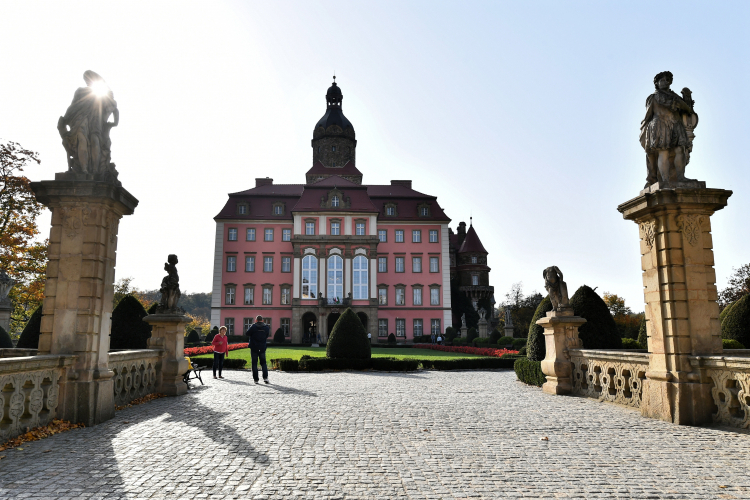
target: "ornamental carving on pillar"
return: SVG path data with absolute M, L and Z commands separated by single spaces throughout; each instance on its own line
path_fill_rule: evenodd
M 107 217 L 107 228 L 109 235 L 109 239 L 110 243 L 115 243 L 117 236 L 119 222 L 119 218 L 113 214 L 109 213 Z
M 677 225 L 680 231 L 691 246 L 695 246 L 698 242 L 701 234 L 701 225 L 704 217 L 700 215 L 684 214 L 679 214 L 676 218 Z
M 639 224 L 640 233 L 643 240 L 649 248 L 649 249 L 653 248 L 654 243 L 655 239 L 655 221 L 647 221 Z

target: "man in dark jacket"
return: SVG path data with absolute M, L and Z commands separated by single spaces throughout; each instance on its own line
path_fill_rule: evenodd
M 266 358 L 266 342 L 270 331 L 269 326 L 264 323 L 262 315 L 258 315 L 255 319 L 255 323 L 249 328 L 246 334 L 249 338 L 249 345 L 251 352 L 252 373 L 255 383 L 259 384 L 259 377 L 257 363 L 260 358 L 264 383 L 269 384 Z

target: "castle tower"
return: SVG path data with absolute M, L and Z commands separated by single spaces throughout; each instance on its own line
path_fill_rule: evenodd
M 488 253 L 482 244 L 471 222 L 457 253 L 457 271 L 459 282 L 459 290 L 467 294 L 475 304 L 482 299 L 492 297 L 494 288 L 489 285 L 489 275 L 490 269 L 487 265 L 487 257 Z M 463 226 L 459 225 L 459 238 L 466 225 L 462 222 Z

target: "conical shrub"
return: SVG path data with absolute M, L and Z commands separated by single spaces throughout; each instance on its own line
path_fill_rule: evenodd
M 732 308 L 737 302 L 737 301 L 734 302 L 726 306 L 721 312 L 719 316 L 720 323 L 724 323 L 723 322 L 726 317 L 730 312 Z
M 533 361 L 542 361 L 546 355 L 546 347 L 543 328 L 535 323 L 547 315 L 545 314 L 553 308 L 549 296 L 546 296 L 539 304 L 530 322 L 528 333 L 526 346 L 527 350 L 527 358 Z
M 110 336 L 110 349 L 147 349 L 147 341 L 151 336 L 151 326 L 142 319 L 148 314 L 140 302 L 136 298 L 131 295 L 126 295 L 118 304 L 112 314 L 112 324 Z
M 0 328 L 0 348 L 12 348 L 14 347 L 10 336 L 1 326 Z
M 283 331 L 281 328 L 277 328 L 277 329 L 274 334 L 273 338 L 273 342 L 275 343 L 279 343 L 280 344 L 285 342 L 285 336 Z
M 721 335 L 722 339 L 735 340 L 746 346 L 750 345 L 750 295 L 745 295 L 733 304 L 730 311 L 725 315 L 724 320 L 721 325 Z
M 195 330 L 191 330 L 188 334 L 186 340 L 187 342 L 192 344 L 201 342 L 200 341 L 200 335 Z
M 40 331 L 42 316 L 42 306 L 40 305 L 35 309 L 21 334 L 16 347 L 19 348 L 38 349 Z
M 574 309 L 576 315 L 584 318 L 588 321 L 579 328 L 579 337 L 582 341 L 584 349 L 622 349 L 622 341 L 619 335 L 616 324 L 607 306 L 600 296 L 590 287 L 583 284 L 570 299 L 570 304 Z
M 327 342 L 326 353 L 327 357 L 332 358 L 361 359 L 369 359 L 371 356 L 371 345 L 367 338 L 366 331 L 357 315 L 348 307 L 339 318 L 334 326 Z
M 648 349 L 647 332 L 647 326 L 645 317 L 645 313 L 640 325 L 637 341 L 640 345 L 642 349 Z

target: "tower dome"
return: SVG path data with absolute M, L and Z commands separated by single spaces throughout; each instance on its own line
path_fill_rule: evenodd
M 327 109 L 325 113 L 315 126 L 312 140 L 313 154 L 313 164 L 320 163 L 329 168 L 341 168 L 349 162 L 354 164 L 356 143 L 355 132 L 352 123 L 343 115 L 342 106 L 343 95 L 341 89 L 336 82 L 334 77 L 334 81 L 327 91 L 326 96 Z

